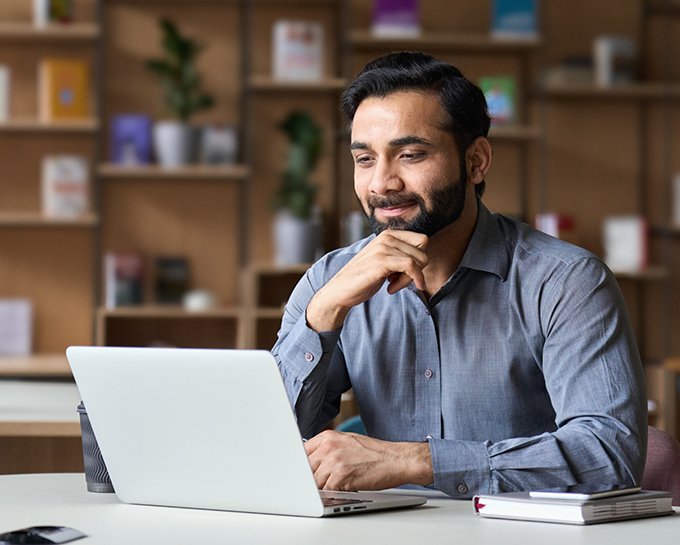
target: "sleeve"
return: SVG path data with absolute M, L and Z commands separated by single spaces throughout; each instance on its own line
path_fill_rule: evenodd
M 308 327 L 306 320 L 306 308 L 313 296 L 324 283 L 317 266 L 309 270 L 295 288 L 286 306 L 278 339 L 271 352 L 277 361 L 291 404 L 294 408 L 301 434 L 306 438 L 312 437 L 321 431 L 339 413 L 341 395 L 351 387 L 339 341 L 341 329 L 318 333 Z
M 469 496 L 476 493 L 494 493 L 563 486 L 584 482 L 631 485 L 640 483 L 644 469 L 647 439 L 647 407 L 643 371 L 625 303 L 615 278 L 598 258 L 585 258 L 572 265 L 553 282 L 544 286 L 543 295 L 537 295 L 536 305 L 540 313 L 542 350 L 536 355 L 555 414 L 556 430 L 534 436 L 482 442 L 429 439 L 435 476 L 434 487 L 454 496 Z

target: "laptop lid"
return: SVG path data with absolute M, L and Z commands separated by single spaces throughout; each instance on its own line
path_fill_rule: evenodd
M 266 351 L 102 347 L 68 347 L 67 357 L 117 495 L 122 502 L 131 503 L 310 516 L 322 516 L 323 507 L 275 359 Z
M 354 493 L 329 493 L 332 498 L 353 500 L 348 506 L 330 505 L 325 508 L 314 479 L 276 361 L 268 351 L 245 350 L 104 347 L 73 347 L 67 349 L 67 356 L 116 493 L 121 502 L 315 517 L 424 504 L 426 499 L 418 496 Z

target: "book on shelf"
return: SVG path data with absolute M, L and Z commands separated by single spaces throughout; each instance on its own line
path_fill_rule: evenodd
M 634 81 L 635 77 L 636 47 L 633 39 L 626 36 L 599 36 L 594 40 L 593 47 L 594 77 L 597 85 L 606 87 L 610 86 L 630 83 Z
M 0 355 L 7 356 L 23 356 L 28 355 L 32 352 L 33 332 L 33 305 L 31 300 L 22 298 L 0 298 Z
M 606 217 L 603 222 L 604 261 L 614 273 L 642 273 L 648 266 L 648 222 L 644 217 L 637 215 L 615 215 Z
M 493 0 L 492 13 L 492 36 L 496 38 L 509 39 L 526 39 L 538 37 L 538 27 L 537 0 Z
M 187 259 L 182 257 L 156 257 L 154 265 L 154 276 L 155 298 L 157 304 L 165 305 L 172 304 L 172 305 L 181 304 L 184 296 L 188 292 L 189 286 L 189 264 Z
M 273 75 L 274 79 L 281 81 L 319 81 L 323 78 L 324 44 L 324 31 L 323 26 L 320 22 L 304 20 L 294 20 L 282 19 L 275 22 L 272 29 L 272 43 Z
M 206 124 L 201 129 L 200 136 L 199 155 L 201 163 L 205 164 L 214 165 L 235 164 L 237 160 L 238 150 L 238 139 L 236 126 L 228 125 Z
M 492 127 L 510 126 L 516 123 L 516 81 L 514 77 L 508 76 L 489 76 L 479 78 L 479 85 L 485 96 L 490 117 Z
M 152 160 L 152 120 L 150 116 L 145 114 L 119 114 L 112 117 L 110 128 L 110 156 L 113 163 L 123 166 L 133 166 L 149 164 Z
M 77 120 L 87 119 L 90 115 L 90 103 L 91 88 L 88 62 L 78 59 L 53 59 L 43 59 L 39 64 L 38 84 L 39 90 L 39 116 L 41 121 L 46 122 Z
M 34 24 L 39 27 L 45 26 L 50 23 L 67 23 L 73 21 L 73 15 L 74 11 L 73 0 L 33 0 L 33 16 Z
M 529 492 L 514 492 L 489 495 L 478 495 L 473 498 L 473 507 L 476 514 L 485 517 L 507 519 L 584 525 L 673 514 L 672 501 L 672 493 L 657 491 L 642 491 L 625 495 L 587 500 L 549 499 L 532 497 Z
M 126 306 L 135 306 L 142 305 L 143 301 L 145 268 L 143 255 L 137 253 L 115 252 L 107 252 L 104 257 L 104 270 L 105 304 L 106 308 L 111 309 Z
M 77 155 L 48 155 L 43 158 L 41 179 L 42 209 L 44 214 L 51 217 L 76 217 L 85 213 L 89 210 L 89 193 L 90 179 L 88 162 L 85 157 Z
M 8 121 L 10 115 L 11 81 L 11 75 L 10 68 L 6 65 L 0 65 L 0 124 Z
M 398 38 L 407 37 L 416 37 L 420 35 L 421 31 L 419 8 L 419 0 L 373 0 L 373 6 L 371 30 L 372 34 L 377 37 L 394 37 Z
M 575 222 L 572 216 L 563 214 L 547 212 L 536 215 L 536 221 L 535 225 L 537 229 L 558 239 L 574 244 L 576 244 Z

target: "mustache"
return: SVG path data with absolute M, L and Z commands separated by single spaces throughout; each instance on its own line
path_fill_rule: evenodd
M 372 211 L 377 208 L 389 208 L 406 204 L 414 203 L 415 202 L 421 206 L 421 209 L 424 205 L 424 202 L 421 196 L 414 193 L 400 194 L 386 196 L 370 195 L 367 199 L 367 204 L 370 210 Z

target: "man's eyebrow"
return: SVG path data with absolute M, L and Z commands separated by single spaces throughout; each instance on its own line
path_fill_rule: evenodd
M 389 142 L 389 147 L 397 147 L 411 145 L 422 145 L 429 146 L 430 142 L 420 137 L 414 136 L 405 136 L 407 137 L 398 138 L 393 140 Z
M 414 136 L 407 136 L 399 138 L 390 141 L 388 145 L 391 147 L 396 147 L 412 145 L 420 145 L 429 146 L 430 142 L 420 137 Z M 365 143 L 361 142 L 353 142 L 350 146 L 350 150 L 360 150 L 369 149 L 369 145 Z

